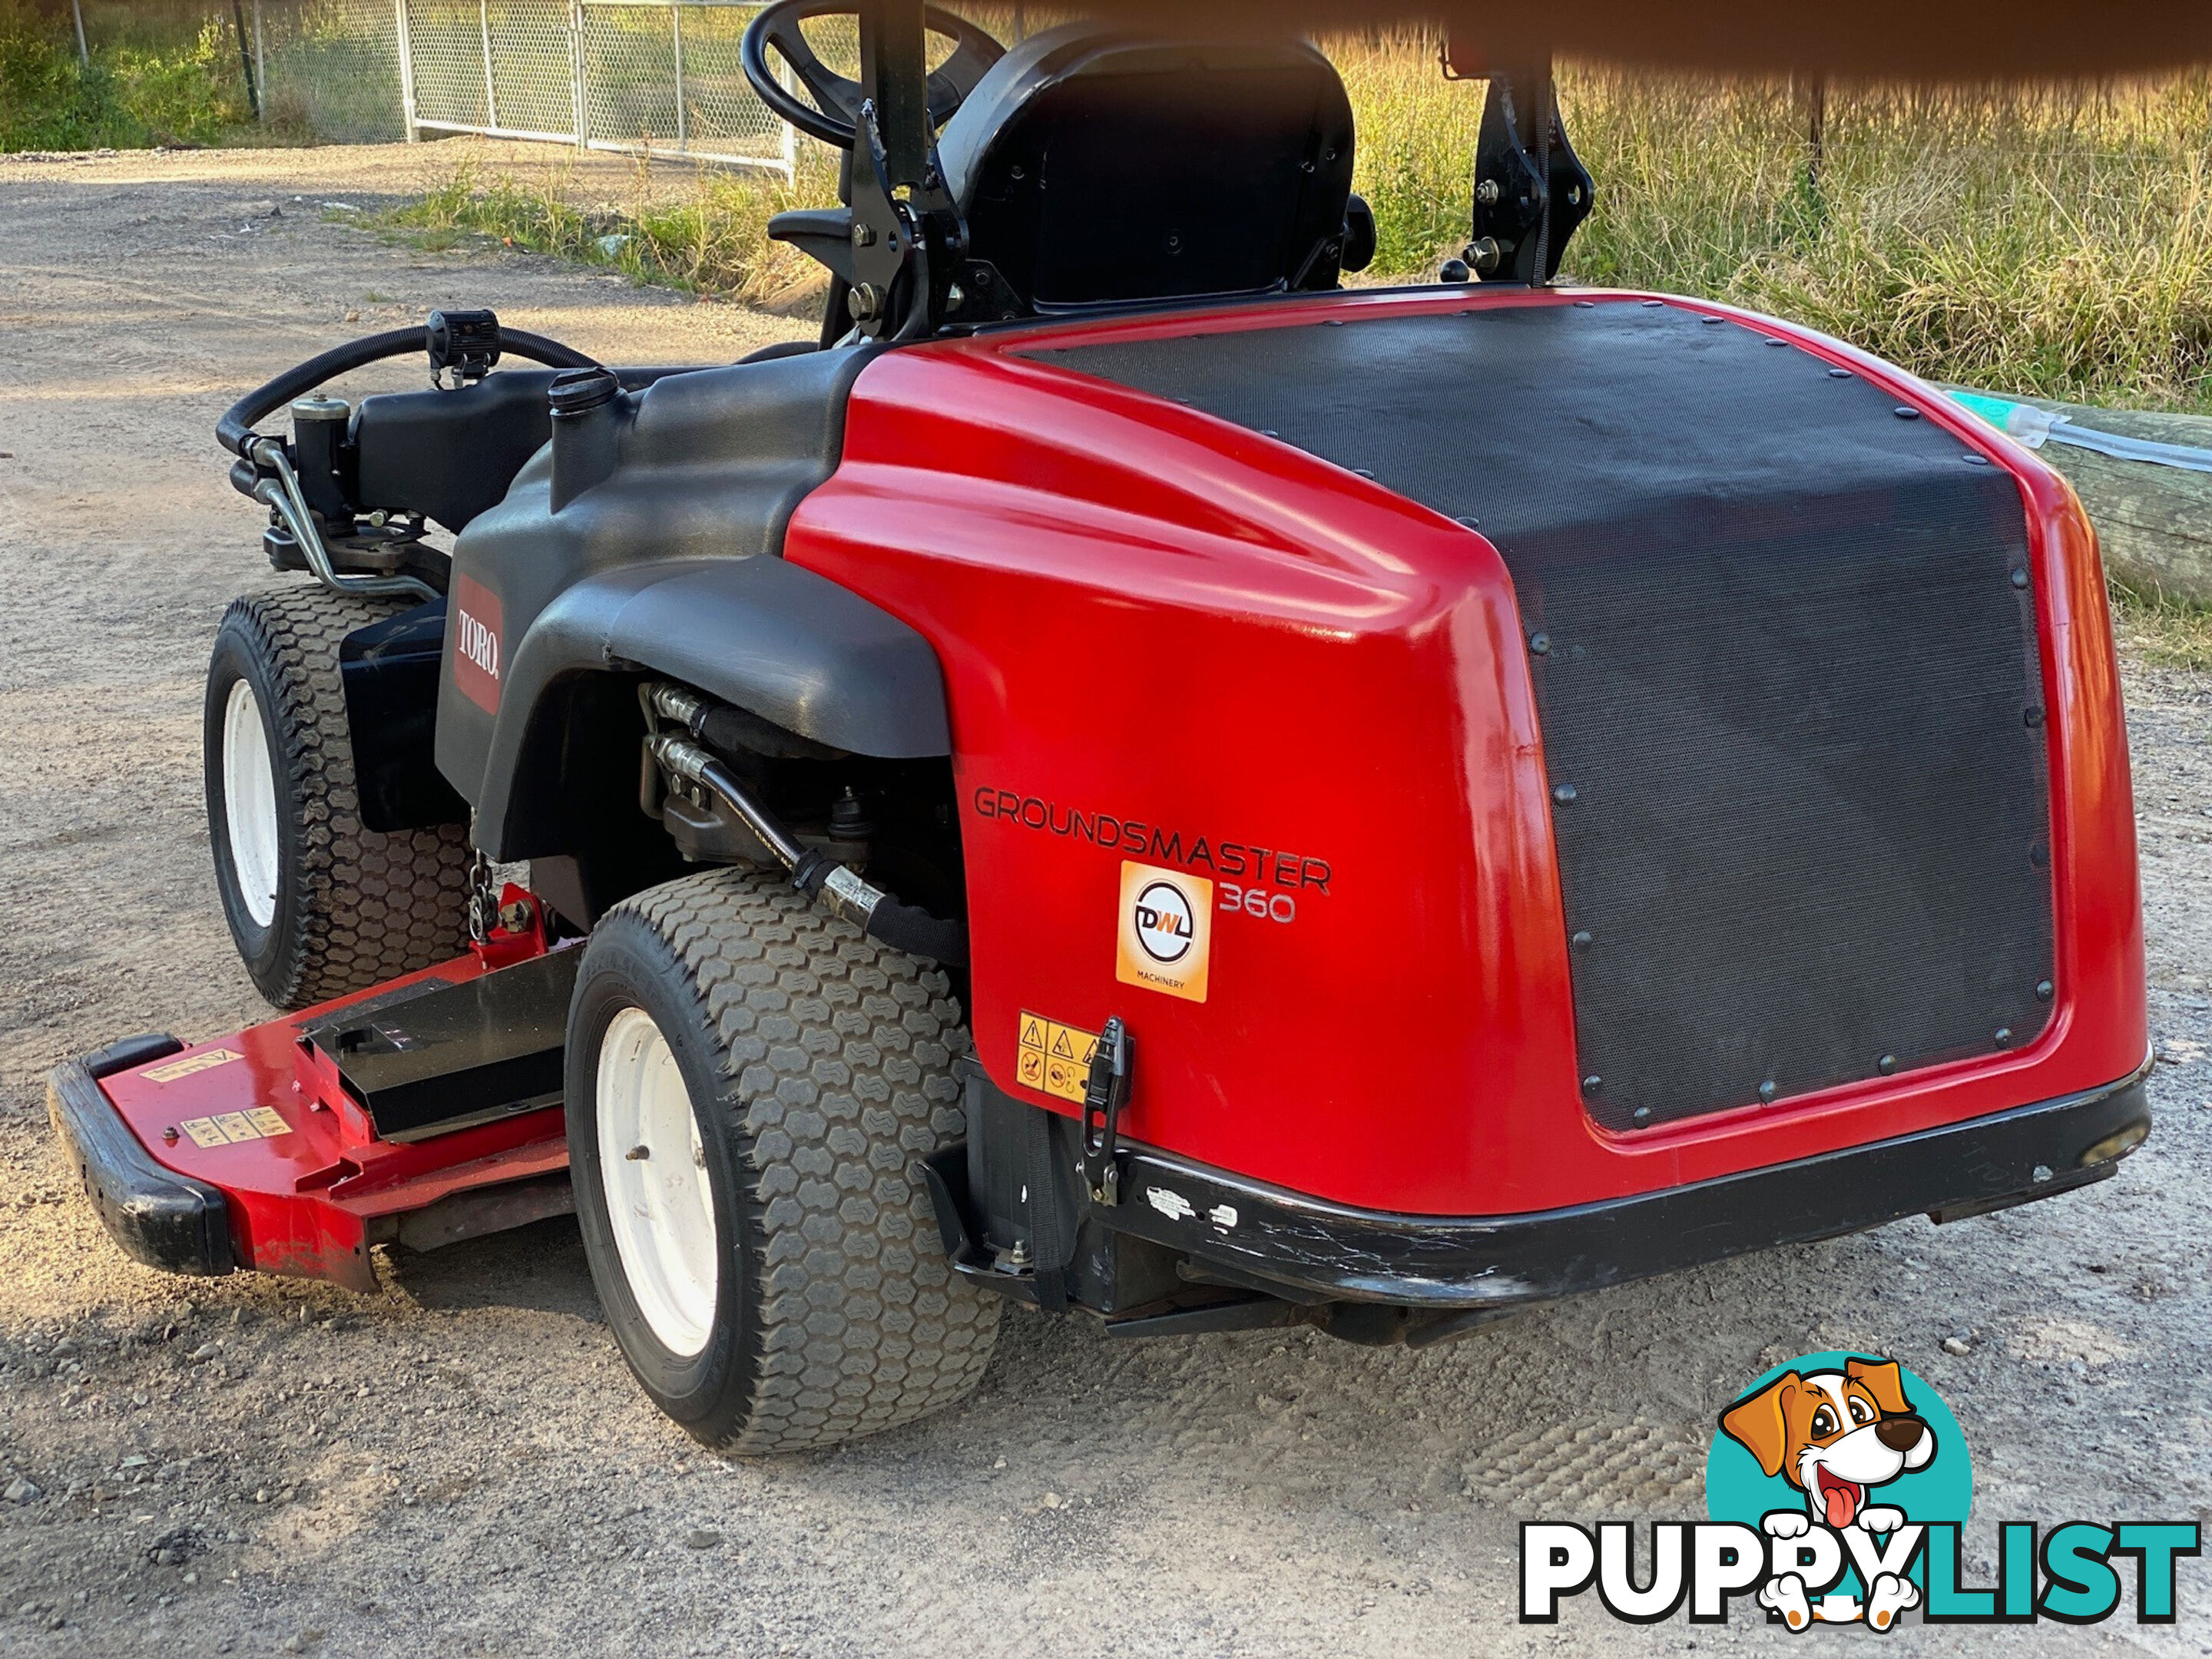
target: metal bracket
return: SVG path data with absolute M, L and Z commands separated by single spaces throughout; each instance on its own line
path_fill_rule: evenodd
M 933 138 L 930 140 L 920 181 L 896 179 L 872 99 L 860 106 L 854 160 L 852 191 L 848 310 L 852 325 L 865 337 L 910 338 L 934 330 L 950 307 L 949 293 L 969 244 L 967 228 L 950 196 Z
M 246 454 L 262 476 L 252 494 L 269 507 L 291 537 L 312 574 L 325 586 L 338 592 L 369 597 L 404 595 L 428 601 L 441 597 L 436 587 L 409 575 L 373 576 L 341 574 L 334 567 L 282 439 L 264 435 L 252 441 Z
M 1548 63 L 1512 71 L 1491 72 L 1477 143 L 1470 242 L 1463 256 L 1475 274 L 1487 279 L 1532 283 L 1549 283 L 1557 273 L 1565 246 L 1594 206 L 1594 181 L 1571 148 L 1557 105 L 1556 85 Z
M 1086 1081 L 1082 1123 L 1082 1174 L 1093 1202 L 1109 1206 L 1119 1204 L 1119 1169 L 1117 1158 L 1119 1119 L 1129 1093 L 1133 1062 L 1133 1041 L 1119 1016 L 1109 1017 L 1095 1048 Z

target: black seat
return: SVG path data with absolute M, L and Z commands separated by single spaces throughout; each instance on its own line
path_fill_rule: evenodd
M 1012 49 L 986 73 L 941 134 L 940 150 L 949 185 L 970 230 L 970 283 L 981 264 L 1019 301 L 1041 310 L 1111 302 L 1335 287 L 1343 258 L 1353 153 L 1353 123 L 1348 100 L 1334 67 L 1310 45 L 1284 41 L 1174 42 L 1094 23 L 1073 23 L 1038 34 Z

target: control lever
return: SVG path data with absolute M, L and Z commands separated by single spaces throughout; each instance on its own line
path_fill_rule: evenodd
M 1111 1206 L 1119 1203 L 1119 1168 L 1116 1158 L 1119 1118 L 1128 1095 L 1133 1063 L 1133 1041 L 1119 1016 L 1109 1017 L 1093 1051 L 1086 1081 L 1082 1121 L 1082 1175 L 1093 1202 Z

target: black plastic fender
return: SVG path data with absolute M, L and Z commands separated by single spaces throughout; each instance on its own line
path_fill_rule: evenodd
M 921 634 L 848 588 L 775 556 L 753 556 L 649 562 L 604 572 L 569 586 L 538 615 L 510 656 L 477 806 L 476 842 L 495 860 L 538 856 L 568 850 L 560 842 L 567 684 L 580 676 L 647 672 L 680 681 L 801 736 L 837 750 L 886 759 L 949 756 L 951 743 L 943 678 L 933 649 Z

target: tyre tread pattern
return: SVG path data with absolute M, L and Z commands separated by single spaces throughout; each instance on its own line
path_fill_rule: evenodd
M 397 613 L 399 605 L 334 592 L 322 586 L 294 584 L 234 599 L 224 621 L 238 618 L 250 632 L 278 690 L 278 705 L 267 712 L 277 735 L 277 763 L 296 766 L 302 795 L 301 902 L 295 907 L 295 936 L 283 958 L 291 965 L 288 984 L 264 990 L 276 1006 L 292 1008 L 311 1006 L 451 958 L 465 949 L 471 848 L 462 824 L 385 834 L 366 830 L 361 820 L 338 655 L 345 635 Z
M 821 1446 L 885 1431 L 957 1402 L 975 1388 L 993 1351 L 1001 1302 L 961 1280 L 944 1257 L 927 1192 L 911 1173 L 916 1161 L 962 1136 L 965 1123 L 951 1061 L 969 1043 L 961 1012 L 944 972 L 871 939 L 772 877 L 726 869 L 670 882 L 626 901 L 668 943 L 713 1024 L 763 1249 L 750 1267 L 757 1366 L 750 1410 L 718 1449 L 751 1455 Z

